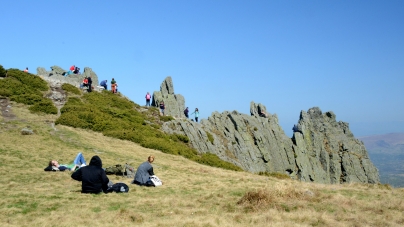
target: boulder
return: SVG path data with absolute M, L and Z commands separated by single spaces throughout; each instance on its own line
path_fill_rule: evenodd
M 24 135 L 30 135 L 34 134 L 33 130 L 27 128 L 23 128 L 21 131 L 21 134 Z

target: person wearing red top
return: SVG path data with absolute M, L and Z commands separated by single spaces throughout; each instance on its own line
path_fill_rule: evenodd
M 72 74 L 75 69 L 75 65 L 71 66 L 69 71 L 64 75 L 67 76 L 71 74 Z

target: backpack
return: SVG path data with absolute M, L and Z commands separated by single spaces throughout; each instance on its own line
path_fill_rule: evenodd
M 118 193 L 127 193 L 129 190 L 129 186 L 124 183 L 116 183 L 114 184 L 110 187 L 107 189 L 107 193 L 115 192 Z
M 136 171 L 135 171 L 134 167 L 133 167 L 126 163 L 125 166 L 125 171 L 124 175 L 126 175 L 126 177 L 130 178 L 134 178 L 135 176 Z
M 109 167 L 106 168 L 105 171 L 107 175 L 111 175 L 113 174 L 118 175 L 122 175 L 123 177 L 124 173 L 124 167 L 122 165 L 118 164 L 117 165 Z

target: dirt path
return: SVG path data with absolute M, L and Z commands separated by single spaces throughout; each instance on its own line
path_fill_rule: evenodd
M 12 106 L 11 106 L 9 98 L 1 97 L 0 98 L 0 104 L 1 114 L 4 120 L 4 121 L 9 122 L 7 121 L 15 120 L 16 119 L 16 115 L 13 114 L 12 110 Z

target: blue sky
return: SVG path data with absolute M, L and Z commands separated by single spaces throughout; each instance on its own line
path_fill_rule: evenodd
M 191 110 L 198 106 L 202 118 L 207 118 L 214 111 L 236 110 L 248 114 L 251 101 L 264 104 L 271 114 L 277 114 L 281 125 L 287 135 L 291 136 L 293 124 L 297 122 L 301 111 L 317 106 L 323 111 L 333 111 L 337 116 L 337 120 L 348 122 L 355 136 L 362 136 L 395 132 L 404 132 L 404 1 L 269 1 L 208 0 L 200 1 L 147 1 L 125 0 L 116 1 L 74 0 L 65 1 L 41 0 L 30 1 L 14 0 L 2 2 L 2 12 L 0 16 L 1 36 L 0 64 L 7 68 L 28 68 L 35 74 L 37 66 L 48 68 L 56 64 L 66 69 L 74 64 L 82 68 L 90 66 L 100 79 L 116 78 L 121 92 L 137 103 L 144 104 L 146 92 L 157 91 L 165 77 L 169 76 L 173 78 L 175 93 L 182 94 Z

